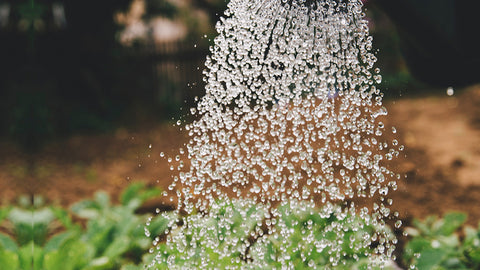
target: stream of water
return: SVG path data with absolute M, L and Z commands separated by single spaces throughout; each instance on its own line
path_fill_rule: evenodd
M 254 268 L 266 267 L 265 258 L 272 240 L 279 242 L 275 254 L 268 258 L 288 269 L 296 268 L 291 259 L 292 246 L 305 257 L 305 264 L 312 268 L 324 269 L 339 266 L 346 255 L 345 247 L 365 253 L 372 265 L 381 265 L 392 259 L 396 241 L 385 224 L 385 219 L 396 220 L 397 213 L 390 212 L 391 200 L 387 195 L 396 188 L 400 177 L 388 168 L 388 161 L 394 159 L 403 148 L 396 140 L 386 141 L 382 135 L 388 132 L 380 119 L 388 113 L 382 104 L 382 94 L 377 87 L 381 80 L 369 32 L 360 1 L 264 0 L 231 0 L 223 18 L 215 25 L 218 33 L 205 64 L 206 93 L 190 111 L 196 120 L 186 125 L 190 140 L 176 157 L 169 158 L 175 175 L 170 190 L 177 205 L 166 240 L 170 250 L 178 250 L 175 256 L 165 250 L 158 250 L 153 265 L 163 263 L 201 269 L 213 267 L 224 259 L 239 267 Z M 298 243 L 292 237 L 288 215 L 311 215 Z M 334 217 L 337 221 L 321 228 L 323 239 L 314 238 L 315 221 Z M 329 259 L 323 263 L 309 258 L 313 252 L 328 254 Z M 362 232 L 345 239 L 347 231 Z M 310 249 L 299 242 L 311 243 Z M 373 230 L 364 230 L 369 225 Z

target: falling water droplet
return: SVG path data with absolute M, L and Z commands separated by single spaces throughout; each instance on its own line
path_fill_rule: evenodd
M 448 87 L 446 91 L 446 92 L 448 96 L 453 96 L 454 95 L 454 91 L 453 87 Z
M 346 244 L 358 250 L 375 245 L 375 249 L 363 251 L 373 261 L 391 261 L 396 238 L 386 233 L 384 218 L 393 218 L 389 207 L 394 202 L 386 196 L 397 187 L 390 181 L 397 175 L 388 168 L 389 161 L 398 156 L 398 151 L 391 149 L 382 137 L 386 127 L 379 119 L 388 113 L 382 102 L 383 94 L 378 87 L 382 79 L 379 68 L 373 68 L 376 58 L 372 48 L 373 39 L 368 33 L 368 24 L 359 1 L 306 1 L 230 0 L 224 17 L 215 25 L 219 35 L 215 40 L 205 64 L 205 96 L 195 99 L 197 105 L 189 111 L 197 119 L 185 125 L 190 140 L 174 159 L 167 158 L 174 179 L 168 190 L 176 193 L 177 207 L 174 213 L 181 217 L 181 225 L 168 231 L 166 243 L 169 249 L 176 249 L 178 257 L 159 252 L 155 260 L 175 268 L 175 261 L 183 261 L 185 267 L 196 266 L 196 258 L 200 258 L 203 268 L 210 268 L 218 262 L 210 258 L 230 258 L 239 264 L 249 264 L 245 268 L 264 268 L 260 259 L 266 252 L 269 239 L 275 238 L 279 247 L 272 255 L 281 268 L 289 268 L 292 258 L 289 249 L 298 250 L 304 262 L 313 267 L 317 264 L 307 251 L 301 251 L 302 243 L 291 243 L 292 232 L 286 219 L 293 215 L 307 216 L 316 209 L 319 218 L 335 217 L 340 221 L 322 229 L 333 238 L 316 239 L 310 229 L 303 228 L 300 232 L 302 239 L 314 245 L 316 250 L 330 255 L 327 262 L 322 262 L 324 268 L 334 268 L 340 264 L 346 253 L 342 249 Z M 348 230 L 363 232 L 344 239 L 343 234 Z M 372 232 L 363 231 L 363 223 L 376 225 Z M 366 206 L 361 208 L 352 202 L 360 199 Z M 319 224 L 306 222 L 308 228 L 314 228 Z M 382 196 L 381 203 L 374 200 L 375 195 Z M 398 140 L 392 138 L 392 146 L 398 146 Z M 180 224 L 180 218 L 172 220 L 171 224 Z M 233 224 L 246 224 L 234 229 Z M 210 256 L 204 246 L 215 255 Z M 231 254 L 241 254 L 233 259 Z
M 395 228 L 397 228 L 397 229 L 401 227 L 402 223 L 402 221 L 401 220 L 397 220 L 395 223 Z

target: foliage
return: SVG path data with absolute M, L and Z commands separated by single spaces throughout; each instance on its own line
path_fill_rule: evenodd
M 368 248 L 361 240 L 365 233 L 371 233 L 374 227 L 366 224 L 359 230 L 352 230 L 363 221 L 348 214 L 344 216 L 337 212 L 326 217 L 319 215 L 320 209 L 304 207 L 292 212 L 288 204 L 276 208 L 281 217 L 269 220 L 278 231 L 265 229 L 264 209 L 254 204 L 242 206 L 234 202 L 221 204 L 207 215 L 196 213 L 186 217 L 209 226 L 213 230 L 202 230 L 201 226 L 185 237 L 188 244 L 195 240 L 196 248 L 189 244 L 184 248 L 168 245 L 158 237 L 166 233 L 175 238 L 180 230 L 179 224 L 172 223 L 172 213 L 163 213 L 154 217 L 134 213 L 143 203 L 161 192 L 157 189 L 145 187 L 143 183 L 134 183 L 124 190 L 117 205 L 112 204 L 108 195 L 103 192 L 96 193 L 93 199 L 78 202 L 68 210 L 58 207 L 48 207 L 37 201 L 32 204 L 20 199 L 19 206 L 0 207 L 0 259 L 2 269 L 66 270 L 83 269 L 106 269 L 140 270 L 157 258 L 158 263 L 153 268 L 163 269 L 175 265 L 180 268 L 190 265 L 200 265 L 207 256 L 216 268 L 248 268 L 248 262 L 254 261 L 266 269 L 280 268 L 280 260 L 284 259 L 297 269 L 322 268 L 333 254 L 324 249 L 318 248 L 314 243 L 339 237 L 325 232 L 329 226 L 345 227 L 344 234 L 340 236 L 342 251 L 339 265 L 334 269 L 368 269 L 368 260 L 365 254 Z M 465 225 L 466 213 L 447 213 L 442 219 L 432 215 L 422 221 L 414 220 L 413 227 L 404 228 L 411 237 L 401 254 L 404 265 L 414 265 L 419 269 L 480 269 L 480 225 L 477 229 Z M 225 215 L 231 217 L 228 228 L 220 225 Z M 216 250 L 228 250 L 229 256 L 220 257 Z M 189 261 L 182 260 L 186 254 L 194 254 Z M 84 227 L 77 222 L 78 218 L 86 219 Z M 213 245 L 207 246 L 205 239 L 215 240 Z M 287 234 L 279 233 L 280 229 L 291 232 Z M 158 254 L 167 259 L 158 261 Z M 395 269 L 394 266 L 387 265 L 386 269 Z M 246 249 L 245 240 L 249 243 Z
M 367 269 L 368 261 L 367 254 L 372 252 L 368 250 L 369 243 L 363 240 L 365 236 L 370 237 L 374 230 L 373 226 L 368 225 L 362 220 L 356 216 L 349 214 L 345 216 L 340 213 L 331 214 L 327 217 L 322 217 L 317 209 L 305 208 L 298 211 L 291 211 L 289 207 L 283 206 L 279 209 L 282 214 L 277 226 L 280 224 L 283 231 L 289 231 L 294 232 L 289 234 L 276 233 L 269 235 L 266 242 L 260 249 L 265 249 L 259 254 L 264 254 L 263 259 L 269 267 L 280 268 L 283 258 L 286 254 L 290 266 L 296 269 L 321 269 L 330 264 L 330 259 L 336 256 L 341 264 L 335 268 L 340 269 Z M 332 242 L 343 243 L 339 246 L 342 250 L 336 250 L 330 246 Z M 344 228 L 339 231 L 332 230 L 332 228 Z M 363 229 L 355 230 L 359 227 Z
M 410 264 L 414 264 L 420 269 L 480 269 L 480 223 L 478 230 L 468 226 L 463 226 L 463 232 L 461 229 L 467 219 L 467 215 L 463 213 L 453 212 L 447 214 L 441 219 L 435 216 L 428 216 L 424 221 L 414 220 L 413 224 L 415 227 L 406 229 L 409 234 L 412 238 L 406 245 L 403 255 L 405 263 Z
M 166 241 L 156 246 L 156 253 L 145 255 L 143 264 L 152 263 L 153 257 L 157 255 L 152 269 L 189 269 L 193 268 L 240 269 L 258 269 L 259 267 L 267 269 L 282 269 L 281 260 L 285 261 L 291 269 L 324 269 L 331 264 L 330 258 L 336 255 L 340 256 L 340 265 L 334 269 L 369 269 L 369 261 L 366 255 L 369 251 L 362 238 L 373 231 L 373 226 L 364 224 L 362 220 L 350 214 L 342 215 L 339 211 L 324 217 L 320 214 L 320 209 L 309 207 L 291 208 L 289 204 L 284 205 L 277 208 L 280 217 L 264 220 L 264 209 L 254 204 L 241 205 L 235 202 L 219 203 L 220 207 L 212 208 L 207 215 L 195 213 L 184 218 L 202 225 L 196 226 L 190 231 L 180 233 L 180 228 L 173 228 L 171 233 L 172 245 L 167 245 Z M 343 243 L 338 254 L 326 244 L 321 248 L 317 244 L 338 241 Z M 332 227 L 345 228 L 342 236 L 334 235 Z M 126 265 L 123 270 L 141 270 L 142 266 Z M 265 221 L 275 225 L 268 230 L 265 226 Z M 394 269 L 391 265 L 387 262 L 385 269 Z M 281 230 L 290 232 L 280 234 Z
M 86 269 L 119 269 L 121 265 L 131 262 L 137 264 L 150 245 L 153 239 L 146 237 L 144 226 L 149 216 L 135 214 L 135 210 L 146 200 L 161 193 L 158 189 L 146 188 L 142 183 L 136 183 L 129 186 L 120 196 L 121 205 L 112 205 L 109 196 L 103 192 L 97 192 L 93 200 L 82 201 L 72 206 L 70 211 L 76 216 L 87 220 L 86 228 L 74 223 L 70 212 L 58 207 L 49 207 L 22 209 L 17 207 L 1 209 L 0 214 L 0 219 L 5 218 L 5 228 L 10 235 L 0 234 L 0 265 L 5 269 L 63 270 Z M 149 220 L 156 234 L 161 234 L 166 228 L 166 219 L 159 216 Z M 62 232 L 56 232 L 61 228 Z
M 234 202 L 225 202 L 221 201 L 211 208 L 209 214 L 205 215 L 198 213 L 185 217 L 189 224 L 201 224 L 196 226 L 187 234 L 180 233 L 180 228 L 172 228 L 172 237 L 181 240 L 176 240 L 174 245 L 170 246 L 165 243 L 161 243 L 157 246 L 157 250 L 165 255 L 166 261 L 160 261 L 155 266 L 161 269 L 171 267 L 172 264 L 182 268 L 197 267 L 202 267 L 239 268 L 245 266 L 245 262 L 242 258 L 245 253 L 244 241 L 258 229 L 257 222 L 262 215 L 261 210 L 254 205 L 242 206 Z M 220 250 L 229 256 L 220 256 L 218 252 Z M 205 261 L 212 262 L 215 264 L 205 265 Z M 186 248 L 181 243 L 186 240 Z M 227 215 L 230 219 L 224 219 Z

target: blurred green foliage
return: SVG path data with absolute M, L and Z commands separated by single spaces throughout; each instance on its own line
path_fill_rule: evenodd
M 328 217 L 321 217 L 319 209 L 302 205 L 297 208 L 284 205 L 273 211 L 283 213 L 281 217 L 271 221 L 272 225 L 268 232 L 261 233 L 263 220 L 258 221 L 262 208 L 255 205 L 243 206 L 238 203 L 232 202 L 212 208 L 208 215 L 196 216 L 190 221 L 206 225 L 196 227 L 192 234 L 186 234 L 185 239 L 171 245 L 162 242 L 157 245 L 154 252 L 145 256 L 142 264 L 136 266 L 132 264 L 124 266 L 123 270 L 140 270 L 144 264 L 150 264 L 156 255 L 155 263 L 151 269 L 199 269 L 203 268 L 228 269 L 257 269 L 261 267 L 267 269 L 329 269 L 333 257 L 339 256 L 339 264 L 332 269 L 367 269 L 371 266 L 367 255 L 373 251 L 365 246 L 364 236 L 373 232 L 374 226 L 365 224 L 360 218 L 349 215 L 342 217 L 332 214 Z M 316 245 L 314 239 L 319 242 L 340 241 L 342 249 L 329 248 L 327 244 L 322 248 Z M 340 237 L 326 227 L 333 228 L 337 227 L 344 228 Z M 239 251 L 243 249 L 247 240 L 249 243 L 246 254 L 242 255 Z M 232 255 L 228 256 L 220 256 L 218 250 Z M 179 230 L 174 229 L 170 232 L 174 238 Z M 394 269 L 392 265 L 387 263 L 384 269 Z M 288 267 L 282 266 L 281 261 L 287 262 Z M 389 231 L 385 233 L 393 237 L 393 233 Z M 369 269 L 380 269 L 375 266 Z M 227 223 L 223 217 L 228 217 Z M 285 234 L 279 231 L 290 232 Z
M 153 261 L 157 253 L 176 259 L 154 265 L 152 269 L 164 269 L 173 265 L 181 268 L 187 265 L 198 265 L 205 262 L 203 256 L 208 256 L 214 267 L 227 268 L 246 267 L 249 260 L 262 263 L 266 268 L 278 268 L 280 256 L 288 256 L 287 261 L 297 269 L 310 269 L 314 266 L 322 268 L 334 254 L 326 249 L 319 250 L 305 234 L 310 232 L 316 240 L 336 238 L 324 231 L 327 226 L 339 226 L 346 228 L 342 237 L 341 264 L 334 269 L 368 269 L 367 249 L 362 244 L 365 234 L 371 233 L 374 227 L 365 224 L 361 230 L 351 230 L 363 221 L 357 218 L 331 216 L 324 218 L 317 214 L 319 209 L 301 208 L 296 211 L 290 211 L 288 205 L 281 206 L 277 209 L 284 214 L 281 219 L 271 223 L 291 232 L 287 238 L 274 230 L 259 239 L 251 239 L 249 258 L 243 258 L 236 248 L 232 248 L 231 256 L 220 259 L 214 249 L 226 249 L 233 239 L 240 239 L 239 244 L 262 228 L 256 217 L 260 209 L 254 205 L 244 208 L 234 203 L 216 209 L 213 215 L 202 216 L 198 222 L 217 226 L 216 235 L 197 232 L 197 234 L 217 239 L 218 246 L 205 246 L 206 241 L 197 238 L 194 250 L 190 245 L 181 250 L 168 245 L 159 237 L 171 230 L 170 234 L 175 234 L 177 230 L 172 230 L 173 213 L 165 213 L 153 217 L 147 214 L 136 214 L 137 209 L 148 199 L 159 196 L 161 190 L 146 187 L 143 183 L 134 183 L 126 188 L 118 198 L 119 204 L 113 204 L 105 192 L 97 192 L 93 199 L 80 201 L 69 209 L 47 206 L 38 197 L 32 205 L 27 197 L 19 199 L 18 206 L 7 206 L 0 208 L 0 265 L 3 269 L 20 270 L 109 269 L 140 270 Z M 464 269 L 478 269 L 480 265 L 480 226 L 476 228 L 465 225 L 466 213 L 451 212 L 440 218 L 433 216 L 426 217 L 423 221 L 414 220 L 411 227 L 406 227 L 409 237 L 398 259 L 405 265 L 413 265 L 419 270 Z M 224 215 L 231 218 L 228 229 L 219 226 Z M 187 262 L 181 259 L 187 254 L 193 259 Z M 393 265 L 387 265 L 385 269 L 398 269 Z M 392 232 L 386 231 L 387 235 L 393 236 Z
M 412 264 L 416 265 L 418 269 L 438 270 L 457 269 L 480 269 L 480 223 L 477 229 L 464 225 L 467 218 L 466 213 L 452 212 L 445 214 L 442 219 L 435 216 L 428 216 L 422 221 L 415 219 L 413 223 L 414 227 L 406 228 L 406 230 L 412 238 L 406 244 L 403 254 L 403 259 L 406 264 Z
M 109 196 L 103 192 L 97 192 L 92 200 L 85 200 L 73 205 L 69 211 L 56 207 L 49 207 L 40 205 L 23 207 L 9 207 L 0 209 L 0 223 L 3 218 L 2 229 L 9 234 L 0 234 L 0 263 L 2 269 L 17 270 L 33 270 L 118 269 L 124 264 L 140 262 L 142 256 L 151 245 L 153 238 L 145 236 L 145 223 L 150 220 L 150 230 L 156 235 L 162 234 L 167 228 L 167 220 L 159 216 L 152 218 L 147 215 L 141 215 L 134 213 L 141 205 L 145 201 L 160 194 L 160 190 L 153 188 L 147 188 L 141 183 L 135 183 L 126 188 L 119 198 L 122 204 L 112 206 Z M 73 221 L 72 216 L 83 219 L 87 221 L 85 228 Z

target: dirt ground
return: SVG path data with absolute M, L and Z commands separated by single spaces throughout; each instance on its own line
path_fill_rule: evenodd
M 463 211 L 469 214 L 469 224 L 476 225 L 480 220 L 480 85 L 460 91 L 452 96 L 438 94 L 434 96 L 402 98 L 384 102 L 389 112 L 386 125 L 396 127 L 399 141 L 405 145 L 405 151 L 395 165 L 395 170 L 407 177 L 399 183 L 398 190 L 389 194 L 394 201 L 393 209 L 398 211 L 407 224 L 415 217 L 422 218 L 430 214 L 441 214 L 454 210 Z M 46 145 L 42 151 L 34 155 L 26 155 L 10 144 L 0 144 L 0 202 L 4 204 L 14 202 L 19 195 L 40 196 L 50 203 L 67 206 L 82 199 L 91 197 L 98 190 L 105 190 L 115 199 L 123 188 L 133 181 L 143 181 L 149 184 L 158 186 L 166 190 L 172 178 L 168 163 L 164 158 L 160 157 L 160 152 L 165 152 L 166 156 L 175 154 L 188 139 L 185 131 L 171 123 L 162 123 L 132 130 L 121 129 L 109 134 L 90 136 L 78 136 Z M 168 202 L 161 199 L 150 201 L 148 207 L 168 207 Z

